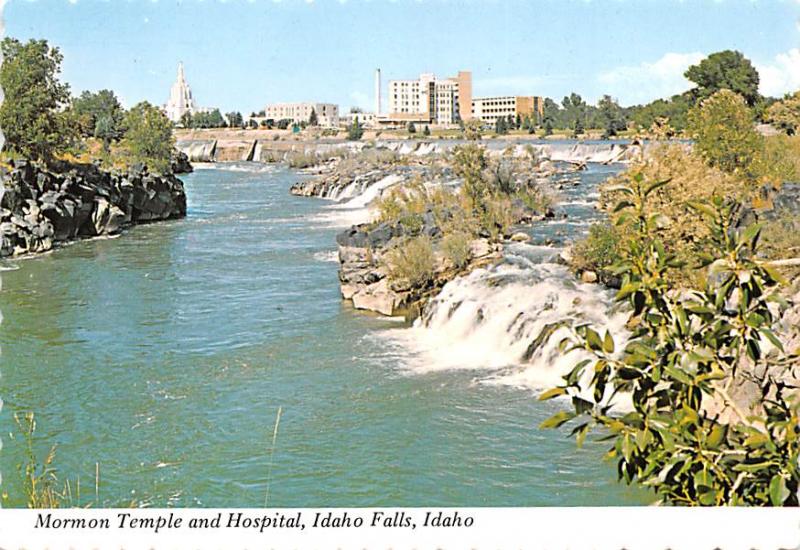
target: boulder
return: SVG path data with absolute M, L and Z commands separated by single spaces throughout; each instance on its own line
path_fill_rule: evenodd
M 511 241 L 518 242 L 527 242 L 531 240 L 531 236 L 523 232 L 517 232 L 513 234 L 512 234 L 510 238 Z

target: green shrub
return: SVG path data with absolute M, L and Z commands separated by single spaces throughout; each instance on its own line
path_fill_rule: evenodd
M 441 245 L 444 255 L 456 269 L 462 269 L 468 264 L 472 257 L 470 244 L 471 238 L 467 232 L 461 231 L 454 232 L 445 234 Z
M 616 352 L 616 340 L 607 330 L 603 335 L 586 324 L 574 328 L 574 337 L 562 340 L 562 350 L 581 350 L 591 357 L 576 364 L 565 378 L 565 383 L 542 394 L 541 400 L 563 395 L 571 399 L 572 409 L 559 412 L 541 425 L 551 429 L 578 418 L 574 431 L 579 445 L 593 427 L 601 427 L 604 439 L 614 442 L 606 456 L 616 462 L 619 479 L 654 490 L 661 503 L 676 505 L 798 505 L 800 438 L 800 418 L 796 396 L 789 395 L 781 376 L 791 358 L 785 355 L 782 343 L 771 330 L 778 316 L 771 306 L 779 289 L 779 277 L 757 258 L 760 226 L 736 229 L 740 206 L 717 197 L 710 203 L 695 203 L 695 208 L 708 224 L 710 254 L 705 259 L 709 274 L 701 286 L 677 294 L 666 281 L 667 269 L 678 260 L 665 249 L 657 218 L 644 206 L 662 182 L 649 181 L 642 186 L 619 189 L 624 198 L 616 210 L 630 219 L 634 232 L 623 248 L 623 260 L 615 268 L 624 278 L 616 300 L 629 304 L 632 312 L 629 324 L 633 331 L 622 352 Z M 746 382 L 755 385 L 755 401 L 745 405 L 734 400 L 729 391 Z M 632 410 L 624 414 L 611 411 L 611 400 L 620 395 L 630 395 Z M 776 349 L 768 353 L 767 341 Z
M 394 282 L 402 284 L 410 288 L 424 288 L 434 279 L 436 261 L 430 237 L 424 236 L 410 237 L 388 251 L 385 256 L 389 279 Z
M 777 135 L 768 137 L 763 140 L 763 146 L 756 156 L 751 169 L 751 175 L 758 184 L 770 184 L 778 188 L 783 182 L 795 182 L 800 181 L 800 136 Z
M 619 176 L 611 179 L 601 187 L 600 205 L 606 210 L 617 227 L 623 233 L 630 230 L 630 223 L 617 223 L 621 215 L 613 211 L 615 205 L 624 198 L 618 189 L 632 187 L 643 193 L 651 182 L 660 182 L 650 194 L 644 207 L 651 216 L 660 215 L 661 231 L 666 249 L 684 262 L 683 266 L 676 265 L 668 270 L 669 279 L 674 283 L 682 283 L 704 275 L 695 269 L 699 260 L 698 255 L 708 234 L 709 228 L 689 205 L 688 201 L 707 201 L 716 195 L 729 197 L 745 202 L 754 194 L 754 186 L 733 175 L 708 165 L 700 155 L 687 147 L 677 144 L 659 146 L 651 150 L 645 159 L 633 163 Z
M 762 146 L 762 138 L 753 127 L 754 115 L 742 97 L 729 90 L 721 90 L 693 108 L 688 115 L 690 133 L 695 140 L 695 146 L 709 164 L 729 173 L 748 172 Z
M 608 222 L 594 223 L 590 228 L 589 233 L 586 238 L 578 241 L 572 247 L 570 265 L 576 272 L 589 271 L 602 272 L 621 259 L 622 234 L 620 228 Z

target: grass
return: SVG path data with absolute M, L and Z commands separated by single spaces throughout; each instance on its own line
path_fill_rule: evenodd
M 409 288 L 425 288 L 433 281 L 435 270 L 436 260 L 431 239 L 426 236 L 417 236 L 406 239 L 388 251 L 385 256 L 385 261 L 388 272 L 389 279 L 396 283 L 404 284 Z
M 282 407 L 279 406 L 276 416 L 273 432 L 272 441 L 270 449 L 269 460 L 267 483 L 267 486 L 265 494 L 264 507 L 267 507 L 269 499 L 270 493 L 271 482 L 273 461 L 273 457 L 277 439 L 278 432 L 282 411 Z
M 35 416 L 33 412 L 15 412 L 13 417 L 25 443 L 25 462 L 19 466 L 23 481 L 23 485 L 27 507 L 32 509 L 72 507 L 82 506 L 81 486 L 79 476 L 75 484 L 75 493 L 73 493 L 73 484 L 68 480 L 61 482 L 58 476 L 58 471 L 55 466 L 56 452 L 56 445 L 52 446 L 43 461 L 39 460 L 34 449 L 33 443 L 36 426 Z M 95 477 L 94 504 L 99 505 L 100 468 L 99 463 L 95 463 Z M 4 500 L 9 497 L 4 493 Z

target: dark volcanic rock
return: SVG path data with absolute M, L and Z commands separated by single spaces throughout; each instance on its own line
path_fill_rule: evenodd
M 136 166 L 127 173 L 107 172 L 94 165 L 71 167 L 66 171 L 55 173 L 29 162 L 21 161 L 11 170 L 1 175 L 2 189 L 0 193 L 0 257 L 50 250 L 56 243 L 76 238 L 116 233 L 126 226 L 133 223 L 183 217 L 186 212 L 186 198 L 182 182 L 172 174 L 164 175 L 149 174 L 144 166 Z
M 171 170 L 173 174 L 189 173 L 193 172 L 193 168 L 189 160 L 188 156 L 184 153 L 180 151 L 176 151 L 171 160 Z

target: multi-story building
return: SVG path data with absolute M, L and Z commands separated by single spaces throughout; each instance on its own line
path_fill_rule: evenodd
M 375 113 L 353 112 L 349 112 L 339 116 L 339 120 L 340 126 L 347 127 L 351 126 L 356 119 L 360 125 L 364 127 L 371 128 L 377 126 L 377 117 Z
M 431 124 L 451 125 L 470 118 L 472 101 L 471 92 L 471 72 L 461 70 L 456 77 L 439 79 L 432 73 L 423 73 L 417 80 L 389 80 L 389 113 L 384 121 L 392 123 L 415 122 Z
M 265 118 L 277 121 L 287 119 L 295 123 L 308 122 L 311 116 L 312 110 L 316 115 L 318 125 L 324 127 L 335 127 L 339 125 L 339 114 L 337 105 L 328 103 L 298 102 L 300 103 L 280 103 L 268 104 L 265 108 Z
M 493 125 L 500 117 L 506 118 L 510 116 L 514 118 L 518 116 L 522 118 L 535 116 L 539 118 L 543 117 L 544 107 L 544 101 L 542 97 L 536 96 L 502 96 L 498 97 L 473 98 L 472 102 L 472 117 Z

